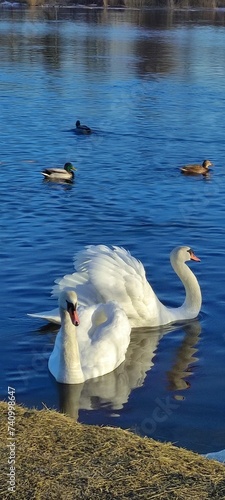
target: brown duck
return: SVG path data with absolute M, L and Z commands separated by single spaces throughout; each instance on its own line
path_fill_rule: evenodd
M 187 165 L 181 168 L 181 173 L 188 175 L 195 175 L 199 174 L 206 175 L 209 173 L 209 167 L 214 165 L 213 164 L 212 162 L 208 160 L 204 160 L 202 164 L 203 165 L 197 164 L 193 164 Z

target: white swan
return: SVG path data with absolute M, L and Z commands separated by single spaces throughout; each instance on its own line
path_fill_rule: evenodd
M 170 254 L 170 259 L 172 267 L 183 283 L 186 293 L 186 297 L 182 305 L 176 308 L 167 307 L 160 302 L 146 278 L 144 267 L 141 262 L 137 260 L 126 250 L 115 246 L 111 248 L 101 245 L 96 246 L 92 245 L 79 252 L 75 257 L 75 268 L 77 272 L 60 279 L 56 280 L 57 285 L 53 289 L 53 295 L 58 296 L 60 291 L 66 288 L 75 289 L 79 296 L 79 302 L 86 306 L 114 300 L 118 302 L 125 312 L 130 322 L 131 327 L 154 326 L 165 325 L 176 321 L 196 318 L 200 310 L 202 301 L 201 292 L 198 282 L 196 278 L 185 262 L 190 260 L 201 261 L 194 254 L 189 246 L 176 247 Z M 56 323 L 60 322 L 58 310 L 54 310 L 33 315 Z
M 104 375 L 114 370 L 124 361 L 126 352 L 130 341 L 130 324 L 124 312 L 117 304 L 110 302 L 85 308 L 80 308 L 78 319 L 77 304 L 77 294 L 73 291 L 64 290 L 59 297 L 59 308 L 61 320 L 61 327 L 56 337 L 54 348 L 50 356 L 48 364 L 49 370 L 58 382 L 68 384 L 79 384 L 86 380 Z

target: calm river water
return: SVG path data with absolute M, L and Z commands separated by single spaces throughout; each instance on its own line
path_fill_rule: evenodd
M 0 68 L 1 122 L 0 190 L 1 208 L 0 228 L 1 368 L 0 398 L 7 399 L 8 386 L 16 388 L 16 402 L 39 408 L 46 406 L 63 410 L 83 423 L 119 426 L 153 438 L 174 443 L 202 453 L 225 448 L 224 400 L 225 378 L 225 294 L 224 290 L 225 276 L 225 119 L 225 12 L 221 11 L 167 13 L 154 11 L 122 10 L 67 9 L 50 12 L 1 9 L 0 15 Z M 73 255 L 86 245 L 100 243 L 124 246 L 143 262 L 149 280 L 160 299 L 168 305 L 180 305 L 184 296 L 183 288 L 170 266 L 169 254 L 174 245 L 190 245 L 202 261 L 190 264 L 202 287 L 203 305 L 199 318 L 193 322 L 155 331 L 145 330 L 134 331 L 125 363 L 114 373 L 78 386 L 58 387 L 47 370 L 47 361 L 53 346 L 56 329 L 30 317 L 26 313 L 51 309 L 56 305 L 50 294 L 54 279 L 73 271 Z M 61 167 L 69 160 L 78 168 L 73 185 L 44 183 L 40 172 L 45 167 Z M 178 166 L 206 159 L 215 162 L 210 178 L 182 177 Z M 77 119 L 91 126 L 95 133 L 85 137 L 74 135 L 73 128 Z

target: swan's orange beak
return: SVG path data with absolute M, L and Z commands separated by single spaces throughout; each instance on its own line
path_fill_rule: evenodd
M 190 252 L 190 256 L 191 260 L 198 261 L 198 263 L 201 259 L 196 256 L 193 252 Z
M 78 314 L 76 310 L 77 309 L 75 309 L 71 307 L 69 310 L 70 317 L 72 322 L 75 326 L 79 326 L 80 322 Z

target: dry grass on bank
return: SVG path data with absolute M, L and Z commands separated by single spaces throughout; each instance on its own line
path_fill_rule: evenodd
M 115 428 L 82 425 L 74 422 L 71 418 L 51 410 L 38 411 L 16 406 L 16 493 L 7 493 L 7 481 L 9 448 L 7 448 L 7 404 L 0 401 L 0 432 L 1 436 L 0 449 L 0 499 L 36 500 L 55 499 L 75 500 L 121 500 L 125 499 L 156 500 L 186 500 L 225 499 L 225 467 L 218 462 L 206 459 L 196 454 L 169 444 L 161 444 L 151 439 L 138 437 L 130 432 Z

